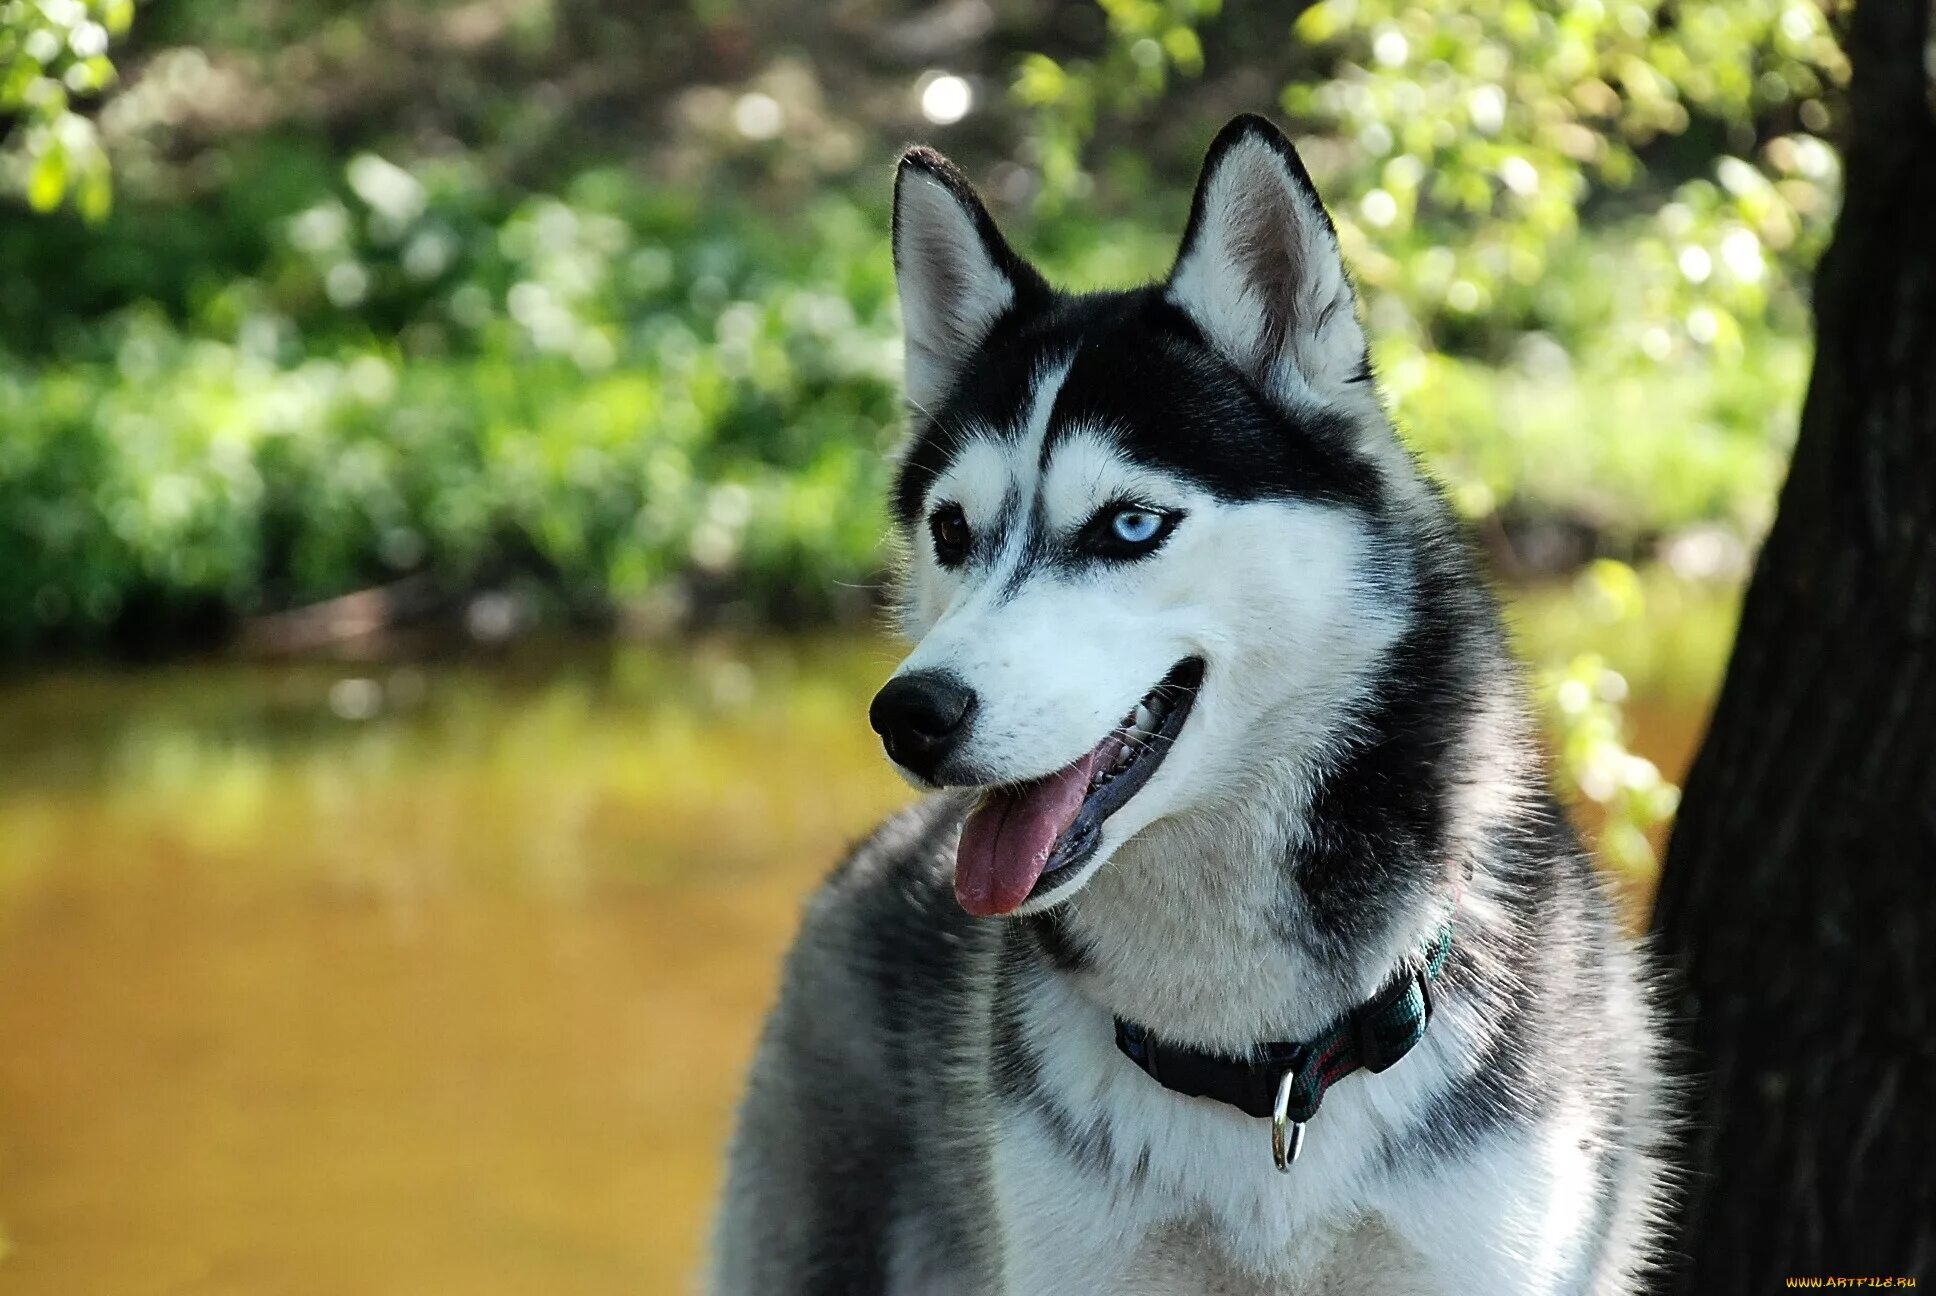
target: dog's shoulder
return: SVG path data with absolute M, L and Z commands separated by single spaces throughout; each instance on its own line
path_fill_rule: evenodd
M 931 798 L 891 817 L 842 860 L 808 901 L 783 973 L 778 1001 L 767 1022 L 753 1076 L 758 1110 L 797 1103 L 800 1118 L 840 1124 L 828 1111 L 858 1112 L 845 1137 L 866 1138 L 878 1114 L 899 1109 L 907 1057 L 928 1051 L 912 1045 L 938 1016 L 937 1002 L 966 994 L 979 964 L 959 956 L 970 944 L 970 920 L 953 901 L 947 866 L 963 808 L 952 798 Z
M 975 924 L 953 899 L 952 852 L 966 804 L 959 795 L 929 798 L 893 816 L 851 850 L 809 899 L 752 1067 L 730 1158 L 729 1185 L 715 1240 L 712 1290 L 723 1293 L 905 1290 L 905 1275 L 929 1264 L 979 1273 L 978 1230 L 959 1215 L 984 1194 L 973 1186 L 974 1164 L 935 1146 L 950 1127 L 944 1113 L 974 1102 L 973 1079 L 945 1062 L 959 1050 L 952 1042 L 970 1027 L 986 964 L 975 956 L 998 924 Z M 927 1167 L 946 1168 L 942 1184 Z
M 946 885 L 953 862 L 950 850 L 969 806 L 966 798 L 956 792 L 928 796 L 890 815 L 845 854 L 827 877 L 814 903 L 847 900 L 882 890 L 929 889 L 936 885 Z
M 868 997 L 889 1017 L 901 1016 L 905 1006 L 963 992 L 981 962 L 977 956 L 995 945 L 997 924 L 979 922 L 962 910 L 953 893 L 954 849 L 969 799 L 953 793 L 928 797 L 889 817 L 841 860 L 809 901 L 795 949 L 795 961 L 836 962 L 846 977 L 861 979 L 874 993 Z
M 840 860 L 807 903 L 807 924 L 822 922 L 847 927 L 912 926 L 924 931 L 943 933 L 967 929 L 972 922 L 952 899 L 953 849 L 969 805 L 959 793 L 929 796 L 889 816 Z

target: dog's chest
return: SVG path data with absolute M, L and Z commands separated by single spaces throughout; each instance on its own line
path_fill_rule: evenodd
M 1092 1292 L 1140 1296 L 1397 1296 L 1429 1290 L 1420 1275 L 1419 1257 L 1376 1213 L 1362 1206 L 1320 1203 L 1310 1184 L 1302 1191 L 1266 1165 L 1261 1174 L 1211 1131 L 1186 1128 L 1144 1140 L 1119 1117 L 1112 1140 L 1079 1131 L 1053 1121 L 1024 1118 L 1008 1125 L 995 1144 L 993 1186 L 1004 1255 L 1005 1296 Z M 1240 1150 L 1263 1154 L 1263 1147 L 1245 1141 Z
M 1350 1222 L 1316 1229 L 1304 1245 L 1293 1248 L 1287 1257 L 1294 1263 L 1277 1277 L 1262 1277 L 1237 1266 L 1216 1234 L 1199 1222 L 1179 1222 L 1147 1232 L 1117 1290 L 1144 1296 L 1182 1296 L 1186 1293 L 1203 1293 L 1209 1296 L 1397 1296 L 1421 1292 L 1414 1255 L 1380 1220 L 1366 1215 Z
M 1004 1201 L 1004 1296 L 1044 1296 L 1074 1293 L 1108 1293 L 1112 1296 L 1421 1296 L 1430 1291 L 1416 1253 L 1377 1217 L 1369 1214 L 1307 1223 L 1295 1236 L 1287 1236 L 1265 1221 L 1230 1221 L 1200 1207 L 1173 1214 L 1178 1204 L 1130 1200 L 1066 1181 L 1042 1184 L 1051 1191 Z M 1060 1188 L 1058 1203 L 1047 1199 Z

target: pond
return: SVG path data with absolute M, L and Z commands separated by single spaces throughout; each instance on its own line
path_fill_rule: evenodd
M 911 794 L 887 770 L 864 720 L 866 700 L 897 659 L 886 640 L 850 637 L 646 647 L 622 644 L 529 645 L 489 658 L 365 662 L 198 662 L 133 672 L 93 669 L 43 673 L 0 687 L 0 1279 L 19 1296 L 84 1292 L 633 1293 L 683 1290 L 697 1265 L 736 1088 L 801 899 L 847 843 Z M 1631 633 L 1638 746 L 1676 776 L 1695 743 L 1730 613 L 1726 598 L 1695 601 L 1703 661 L 1640 662 L 1672 636 Z M 1598 634 L 1559 593 L 1550 614 L 1529 594 L 1527 644 L 1546 654 Z

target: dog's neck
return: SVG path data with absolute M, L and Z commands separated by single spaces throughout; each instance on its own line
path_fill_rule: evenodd
M 1306 1039 L 1374 993 L 1403 959 L 1427 942 L 1452 909 L 1451 871 L 1442 886 L 1423 883 L 1381 902 L 1387 910 L 1345 945 L 1333 945 L 1321 932 L 1294 874 L 1300 862 L 1286 842 L 1259 823 L 1239 839 L 1227 817 L 1210 834 L 1171 824 L 1157 826 L 1126 850 L 1067 906 L 1028 921 L 1036 956 L 1111 1015 L 1141 1025 L 1172 1041 L 1239 1056 L 1257 1042 Z
M 1521 699 L 1512 681 L 1485 685 L 1426 674 L 1407 675 L 1354 724 L 1354 742 L 1321 762 L 1315 753 L 1284 753 L 1241 792 L 1201 810 L 1159 821 L 1130 842 L 1082 891 L 1058 909 L 1026 921 L 1032 953 L 1102 1009 L 1178 1043 L 1239 1054 L 1258 1042 L 1307 1038 L 1368 998 L 1447 921 L 1469 876 L 1485 873 L 1492 845 L 1528 804 L 1532 765 Z

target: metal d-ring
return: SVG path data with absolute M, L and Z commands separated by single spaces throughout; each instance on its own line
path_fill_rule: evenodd
M 1296 1068 L 1288 1068 L 1280 1079 L 1276 1092 L 1272 1117 L 1272 1148 L 1275 1167 L 1281 1173 L 1288 1174 L 1300 1154 L 1304 1136 L 1304 1122 L 1290 1120 L 1288 1114 L 1290 1097 L 1297 1075 Z

